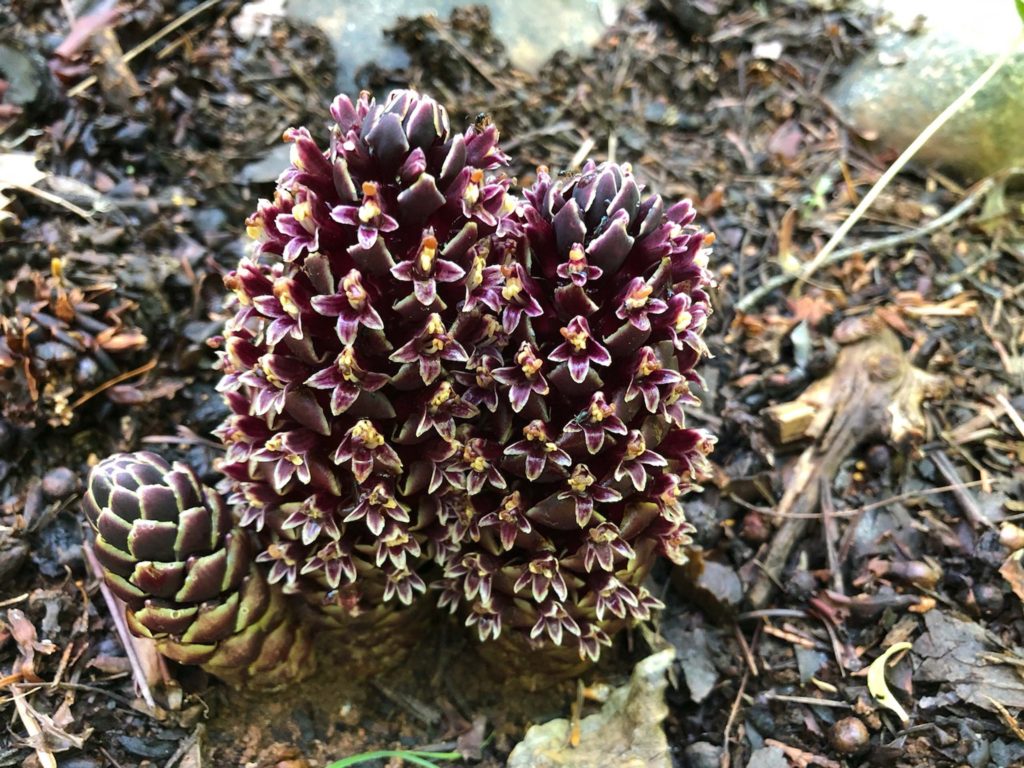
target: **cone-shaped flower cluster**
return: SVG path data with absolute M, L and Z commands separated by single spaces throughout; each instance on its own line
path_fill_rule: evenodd
M 435 443 L 427 453 L 432 463 L 426 494 L 443 529 L 435 549 L 443 570 L 441 604 L 465 606 L 468 624 L 475 625 L 482 640 L 505 632 L 520 633 L 536 643 L 575 644 L 581 656 L 596 659 L 614 631 L 645 617 L 660 603 L 641 585 L 658 553 L 682 563 L 690 533 L 679 499 L 704 473 L 713 439 L 703 432 L 685 428 L 682 406 L 696 402 L 689 389 L 695 364 L 707 351 L 701 338 L 709 311 L 704 235 L 692 226 L 695 211 L 685 202 L 666 209 L 658 196 L 645 196 L 626 166 L 587 163 L 580 175 L 556 183 L 543 168 L 517 211 L 518 229 L 492 239 L 487 261 L 476 269 L 494 284 L 492 302 L 472 311 L 500 326 L 493 339 L 468 345 L 464 370 L 453 372 L 456 394 L 479 409 L 479 416 L 458 425 L 454 441 Z
M 289 131 L 293 164 L 280 178 L 274 202 L 263 201 L 247 225 L 259 245 L 259 257 L 245 261 L 227 279 L 241 307 L 226 329 L 221 389 L 234 413 L 218 432 L 228 447 L 223 469 L 233 482 L 231 501 L 241 510 L 241 523 L 257 532 L 264 549 L 256 559 L 269 566 L 269 579 L 339 617 L 357 615 L 389 602 L 408 604 L 427 587 L 420 568 L 427 555 L 418 488 L 409 485 L 415 458 L 455 439 L 455 424 L 478 415 L 478 409 L 456 393 L 452 370 L 464 371 L 469 354 L 492 327 L 463 311 L 473 262 L 486 256 L 490 236 L 504 233 L 510 224 L 506 180 L 489 175 L 503 160 L 494 126 L 453 133 L 446 111 L 430 98 L 399 90 L 380 105 L 365 95 L 355 104 L 340 95 L 332 106 L 333 125 L 329 148 L 322 152 L 304 129 Z
M 281 683 L 300 675 L 309 665 L 310 641 L 307 628 L 300 623 L 278 588 L 271 586 L 253 562 L 253 547 L 248 533 L 239 529 L 217 493 L 201 485 L 191 469 L 178 463 L 171 465 L 152 453 L 118 454 L 99 463 L 90 474 L 83 506 L 96 531 L 95 554 L 104 568 L 106 585 L 127 604 L 127 624 L 136 635 L 155 639 L 163 655 L 185 664 L 199 664 L 221 678 L 238 683 L 257 678 L 262 685 Z
M 666 207 L 657 195 L 644 196 L 628 166 L 588 163 L 579 175 L 556 181 L 543 168 L 522 201 L 509 195 L 496 128 L 485 124 L 454 132 L 442 106 L 412 91 L 395 91 L 382 104 L 363 94 L 355 104 L 342 95 L 335 99 L 329 147 L 320 149 L 305 129 L 289 130 L 293 163 L 280 177 L 274 201 L 261 201 L 247 228 L 259 246 L 225 280 L 238 302 L 223 338 L 221 390 L 233 412 L 217 432 L 228 450 L 221 466 L 236 517 L 258 544 L 254 560 L 272 584 L 304 599 L 320 616 L 344 625 L 356 616 L 389 616 L 434 585 L 441 606 L 460 612 L 483 641 L 503 637 L 568 648 L 594 660 L 616 630 L 646 617 L 660 604 L 641 584 L 659 554 L 681 563 L 690 538 L 679 497 L 705 473 L 712 437 L 683 423 L 696 363 L 707 351 L 701 338 L 709 311 L 706 239 L 688 202 Z

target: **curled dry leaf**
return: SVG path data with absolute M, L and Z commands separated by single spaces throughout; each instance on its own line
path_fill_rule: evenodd
M 909 721 L 909 717 L 905 710 L 888 688 L 885 677 L 886 664 L 891 657 L 912 647 L 910 642 L 901 642 L 890 647 L 870 665 L 867 677 L 868 690 L 879 704 L 893 712 L 905 723 Z

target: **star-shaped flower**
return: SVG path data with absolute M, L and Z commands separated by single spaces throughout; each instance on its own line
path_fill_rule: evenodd
M 605 347 L 593 338 L 587 318 L 577 315 L 567 326 L 562 328 L 560 332 L 565 341 L 548 354 L 548 359 L 557 362 L 567 362 L 571 378 L 575 383 L 582 383 L 586 378 L 591 364 L 606 366 L 610 365 L 612 360 L 611 355 Z

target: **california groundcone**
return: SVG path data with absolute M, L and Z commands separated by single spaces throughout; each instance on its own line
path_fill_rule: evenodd
M 143 452 L 111 456 L 98 464 L 90 474 L 83 505 L 88 518 L 97 531 L 94 549 L 111 591 L 126 603 L 128 627 L 138 636 L 154 639 L 162 654 L 181 663 L 198 665 L 235 685 L 253 681 L 263 686 L 277 685 L 300 676 L 311 664 L 311 644 L 308 628 L 300 622 L 278 587 L 269 584 L 264 573 L 253 562 L 253 546 L 248 533 L 239 529 L 217 493 L 201 485 L 191 469 L 178 463 L 171 465 L 153 453 Z
M 354 106 L 344 95 L 334 100 L 330 147 L 322 152 L 305 129 L 291 130 L 292 164 L 280 177 L 274 201 L 262 201 L 247 226 L 258 247 L 225 281 L 239 304 L 223 338 L 221 389 L 233 413 L 216 432 L 228 448 L 222 466 L 234 516 L 257 544 L 256 569 L 317 622 L 369 631 L 396 624 L 432 581 L 441 607 L 460 612 L 482 641 L 506 639 L 595 661 L 616 631 L 648 617 L 661 604 L 641 585 L 659 554 L 683 563 L 691 530 L 678 499 L 703 475 L 714 439 L 685 425 L 683 407 L 696 402 L 690 390 L 696 363 L 707 351 L 701 339 L 708 314 L 707 243 L 687 201 L 667 208 L 656 194 L 644 197 L 628 166 L 588 163 L 578 175 L 555 182 L 543 168 L 522 201 L 509 195 L 495 126 L 477 124 L 453 134 L 446 111 L 427 96 L 396 90 L 381 104 L 364 94 Z

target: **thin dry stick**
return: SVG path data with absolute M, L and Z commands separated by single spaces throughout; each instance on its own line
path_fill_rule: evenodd
M 887 250 L 924 237 L 953 223 L 974 207 L 978 200 L 988 193 L 996 181 L 989 178 L 980 183 L 956 205 L 945 213 L 923 226 L 910 231 L 898 233 L 854 246 L 832 252 L 819 266 L 825 266 L 842 261 L 851 256 Z M 786 285 L 798 277 L 792 273 L 783 273 L 767 280 L 757 288 L 747 293 L 735 306 L 737 311 L 748 312 L 773 291 Z
M 160 30 L 124 54 L 122 61 L 126 64 L 151 47 L 160 40 L 170 34 L 193 18 L 218 4 L 224 0 L 207 0 L 168 24 Z M 99 80 L 94 74 L 68 90 L 67 94 L 69 98 L 73 98 L 92 87 Z
M 139 367 L 118 375 L 82 395 L 70 406 L 71 410 L 76 409 L 89 400 L 104 391 L 124 381 L 152 370 L 156 366 L 158 359 L 153 357 L 153 359 Z
M 924 145 L 982 89 L 1013 57 L 1024 40 L 1024 29 L 1010 46 L 953 102 L 928 125 L 876 182 L 847 219 L 843 223 L 813 260 L 807 264 L 799 276 L 796 289 L 810 278 L 814 273 L 829 257 L 850 230 L 870 207 L 892 180 Z

